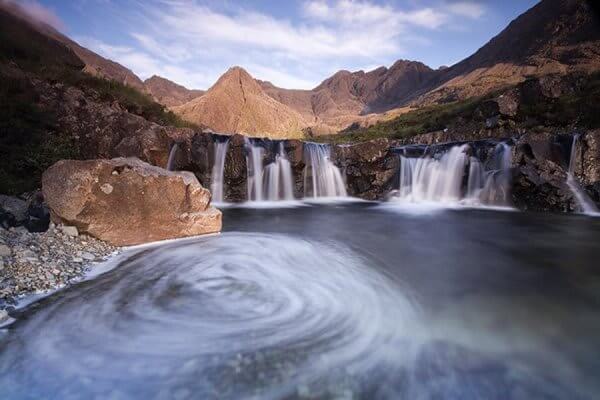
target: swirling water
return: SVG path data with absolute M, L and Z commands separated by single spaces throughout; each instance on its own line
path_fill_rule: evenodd
M 375 204 L 344 204 L 283 209 L 226 209 L 224 234 L 131 250 L 113 261 L 115 269 L 48 297 L 22 311 L 0 340 L 0 396 L 12 399 L 31 398 L 256 399 L 482 399 L 594 399 L 600 392 L 600 313 L 599 220 L 586 217 L 471 210 L 450 210 L 420 215 L 392 212 Z

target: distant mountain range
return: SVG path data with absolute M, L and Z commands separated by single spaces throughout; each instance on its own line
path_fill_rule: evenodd
M 269 82 L 256 80 L 240 67 L 231 68 L 207 91 L 189 90 L 166 79 L 155 76 L 143 82 L 131 71 L 84 48 L 47 25 L 38 27 L 42 32 L 68 46 L 85 63 L 87 72 L 126 84 L 150 95 L 158 102 L 170 108 L 184 119 L 221 132 L 236 132 L 259 136 L 283 137 L 337 132 L 352 124 L 367 125 L 411 109 L 434 103 L 446 103 L 482 95 L 501 88 L 517 84 L 530 76 L 600 71 L 600 24 L 592 2 L 583 0 L 544 0 L 510 23 L 504 30 L 471 56 L 450 67 L 435 70 L 418 61 L 400 60 L 389 68 L 383 67 L 367 72 L 339 71 L 312 90 L 298 90 L 278 88 Z

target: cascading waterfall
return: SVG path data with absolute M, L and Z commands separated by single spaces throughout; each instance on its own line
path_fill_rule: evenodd
M 174 168 L 175 157 L 177 153 L 179 146 L 179 145 L 176 141 L 171 148 L 170 150 L 166 168 L 168 171 L 172 171 Z
M 417 158 L 407 158 L 401 155 L 401 166 L 399 199 L 412 202 L 456 202 L 462 198 L 462 182 L 465 168 L 469 159 L 465 152 L 469 146 L 454 146 L 438 160 L 428 156 Z
M 279 151 L 275 158 L 275 161 L 268 165 L 264 171 L 265 175 L 264 184 L 264 193 L 266 200 L 272 201 L 287 200 L 285 201 L 294 200 L 293 179 L 291 165 L 286 156 L 284 149 L 283 142 L 279 142 Z
M 573 138 L 570 155 L 569 166 L 567 176 L 567 184 L 569 188 L 574 195 L 576 199 L 581 212 L 585 214 L 595 214 L 599 212 L 598 209 L 580 185 L 577 180 L 574 173 L 576 161 L 576 147 L 579 136 L 577 133 Z
M 484 166 L 478 158 L 474 157 L 470 157 L 470 162 L 467 189 L 467 202 L 478 204 L 483 204 L 506 205 L 510 204 L 510 185 L 511 175 L 510 171 L 511 165 L 511 147 L 505 143 L 498 143 L 495 148 L 487 171 Z
M 251 139 L 245 138 L 247 167 L 247 197 L 249 201 L 263 201 L 263 166 L 264 148 L 252 142 Z
M 212 179 L 211 184 L 212 198 L 214 202 L 220 203 L 224 202 L 224 169 L 226 156 L 229 143 L 229 138 L 225 138 L 224 140 L 215 140 L 215 153 L 214 164 L 212 170 Z
M 247 165 L 248 177 L 247 182 L 248 200 L 253 202 L 268 201 L 273 201 L 294 200 L 293 179 L 291 165 L 287 158 L 284 149 L 283 142 L 279 142 L 279 149 L 274 161 L 265 167 L 263 167 L 263 160 L 265 153 L 265 149 L 259 144 L 255 143 L 250 139 L 246 139 L 247 157 Z
M 305 143 L 304 147 L 305 153 L 306 165 L 304 173 L 304 193 L 305 197 L 346 197 L 347 193 L 344 180 L 338 167 L 335 166 L 331 160 L 330 151 L 330 147 L 326 145 L 314 143 Z
M 464 202 L 470 204 L 484 204 L 507 205 L 509 200 L 511 157 L 510 146 L 504 143 L 500 143 L 495 147 L 490 169 L 486 170 L 482 162 L 476 157 L 467 155 L 470 146 L 466 144 L 452 147 L 438 159 L 427 155 L 419 158 L 409 158 L 404 155 L 400 156 L 400 187 L 396 199 L 409 202 L 428 202 L 451 203 Z M 468 166 L 468 172 L 465 192 L 464 178 Z

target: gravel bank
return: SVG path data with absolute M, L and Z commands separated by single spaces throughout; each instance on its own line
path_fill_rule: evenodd
M 47 232 L 39 233 L 31 233 L 22 227 L 7 230 L 0 228 L 0 310 L 8 308 L 16 303 L 17 297 L 24 295 L 49 291 L 65 285 L 78 278 L 95 265 L 104 260 L 109 256 L 117 253 L 119 249 L 88 236 L 78 235 L 76 229 L 72 227 L 56 227 L 51 225 Z

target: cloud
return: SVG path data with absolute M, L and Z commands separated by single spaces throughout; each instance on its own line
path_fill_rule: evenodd
M 457 1 L 459 2 L 454 2 L 448 5 L 448 10 L 452 13 L 457 15 L 466 17 L 476 19 L 480 18 L 485 12 L 485 8 L 483 4 L 472 1 Z
M 325 1 L 309 1 L 304 4 L 304 9 L 307 16 L 321 19 L 325 19 L 329 18 L 331 14 L 331 10 Z
M 147 79 L 153 75 L 159 75 L 165 77 L 189 88 L 205 88 L 212 85 L 222 71 L 212 71 L 204 69 L 204 72 L 200 72 L 196 69 L 191 69 L 185 66 L 171 63 L 167 63 L 159 61 L 154 57 L 143 51 L 127 46 L 114 46 L 90 37 L 79 37 L 74 39 L 83 46 L 99 54 L 104 57 L 117 62 L 129 68 L 143 80 Z
M 447 21 L 447 16 L 443 12 L 430 8 L 423 8 L 407 11 L 396 8 L 386 5 L 380 5 L 366 1 L 354 0 L 339 0 L 333 3 L 329 4 L 321 0 L 314 0 L 304 3 L 304 12 L 307 17 L 326 22 L 333 23 L 337 23 L 343 26 L 357 28 L 357 27 L 370 29 L 377 24 L 382 24 L 393 29 L 403 30 L 405 26 L 415 25 L 427 28 L 433 29 L 437 28 Z
M 483 7 L 472 1 L 431 0 L 426 7 L 415 1 L 411 7 L 377 3 L 372 0 L 305 0 L 299 5 L 298 15 L 288 14 L 289 18 L 272 15 L 252 9 L 250 3 L 235 4 L 192 0 L 155 0 L 139 2 L 135 12 L 128 16 L 131 26 L 126 48 L 102 43 L 90 43 L 92 49 L 130 68 L 143 78 L 153 74 L 158 74 L 189 87 L 208 88 L 230 65 L 239 65 L 248 69 L 256 78 L 271 81 L 276 85 L 289 88 L 311 88 L 320 82 L 333 67 L 389 64 L 406 54 L 406 49 L 431 45 L 427 33 L 453 27 L 462 17 L 477 18 L 484 12 Z
M 11 5 L 15 5 L 20 8 L 25 15 L 34 23 L 40 23 L 48 25 L 60 31 L 64 31 L 67 27 L 64 23 L 53 11 L 34 0 L 24 0 L 20 1 L 14 0 L 0 0 L 0 3 Z

